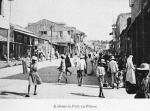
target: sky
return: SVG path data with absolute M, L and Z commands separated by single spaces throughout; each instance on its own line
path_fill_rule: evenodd
M 131 12 L 131 10 L 129 6 L 129 0 L 14 0 L 12 3 L 11 19 L 11 23 L 19 25 L 23 27 L 26 27 L 28 23 L 34 23 L 40 20 L 45 19 L 49 20 L 53 22 L 62 22 L 66 23 L 66 26 L 72 27 L 76 27 L 76 29 L 81 31 L 85 33 L 87 35 L 87 39 L 90 40 L 110 40 L 113 38 L 109 34 L 112 30 L 111 24 L 112 25 L 114 20 L 114 22 L 116 22 L 117 16 L 121 13 L 127 13 Z

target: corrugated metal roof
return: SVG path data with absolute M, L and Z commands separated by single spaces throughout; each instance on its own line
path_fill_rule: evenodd
M 34 33 L 18 25 L 12 24 L 10 25 L 14 28 L 12 29 L 23 31 L 21 32 L 31 33 L 29 34 L 34 34 Z

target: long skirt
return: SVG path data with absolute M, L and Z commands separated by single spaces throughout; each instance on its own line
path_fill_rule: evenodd
M 37 72 L 33 72 L 31 73 L 30 71 L 29 76 L 29 85 L 38 85 L 42 84 L 42 81 Z
M 87 74 L 92 74 L 93 72 L 93 66 L 92 62 L 87 62 Z

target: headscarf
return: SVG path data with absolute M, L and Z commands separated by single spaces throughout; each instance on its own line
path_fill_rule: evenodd
M 132 59 L 133 57 L 131 54 L 127 59 L 127 64 L 132 64 L 133 65 Z

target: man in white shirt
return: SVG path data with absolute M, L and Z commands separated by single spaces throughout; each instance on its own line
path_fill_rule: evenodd
M 78 63 L 78 67 L 77 76 L 78 82 L 78 86 L 81 86 L 82 84 L 83 73 L 85 68 L 86 68 L 86 63 L 84 59 L 84 56 L 82 55 L 81 54 L 80 59 Z
M 114 87 L 114 82 L 116 82 L 116 75 L 118 71 L 119 71 L 118 66 L 116 62 L 116 61 L 113 60 L 115 59 L 114 56 L 113 56 L 109 59 L 111 59 L 109 63 L 108 64 L 108 72 L 112 73 L 111 74 L 111 78 L 112 80 L 111 83 L 113 89 Z

